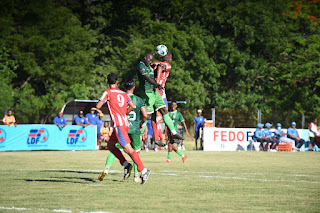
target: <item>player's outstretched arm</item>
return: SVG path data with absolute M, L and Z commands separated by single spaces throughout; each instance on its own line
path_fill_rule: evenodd
M 98 111 L 99 110 L 100 112 L 100 108 L 103 106 L 104 102 L 103 101 L 99 101 L 96 106 L 96 110 Z

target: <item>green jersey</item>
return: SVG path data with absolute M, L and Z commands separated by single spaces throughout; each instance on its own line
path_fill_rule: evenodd
M 155 81 L 154 72 L 154 71 L 150 65 L 148 66 L 146 66 L 142 61 L 138 64 L 137 69 L 138 73 L 137 74 L 140 85 L 139 86 L 141 91 L 149 90 L 150 89 L 154 87 L 154 85 L 153 85 L 144 79 L 143 75 L 147 75 L 152 79 Z
M 140 134 L 140 109 L 143 107 L 145 107 L 144 103 L 141 98 L 132 94 L 129 95 L 129 97 L 133 102 L 136 107 L 130 112 L 127 116 L 129 123 L 129 129 L 128 134 Z
M 178 132 L 179 132 L 178 127 L 179 121 L 182 122 L 184 122 L 184 119 L 182 115 L 179 111 L 176 110 L 175 112 L 169 112 L 169 116 L 172 120 L 174 125 L 175 130 Z

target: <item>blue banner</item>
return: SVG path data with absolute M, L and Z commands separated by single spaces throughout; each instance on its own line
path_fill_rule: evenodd
M 97 130 L 96 126 L 92 127 L 88 126 L 84 128 L 78 125 L 68 125 L 62 129 L 55 125 L 19 125 L 16 127 L 14 126 L 0 125 L 0 151 L 13 151 L 36 150 L 94 150 L 98 147 L 96 147 Z

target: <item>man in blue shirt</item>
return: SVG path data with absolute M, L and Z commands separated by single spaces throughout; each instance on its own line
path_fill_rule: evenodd
M 200 129 L 203 128 L 204 118 L 205 117 L 201 116 L 202 112 L 202 110 L 198 109 L 197 111 L 198 117 L 197 115 L 194 119 L 194 134 L 196 149 L 197 151 L 197 141 L 200 135 L 199 136 L 200 132 Z M 202 145 L 202 141 L 200 139 L 200 149 L 203 149 Z
M 100 113 L 98 117 L 97 118 L 96 122 L 97 128 L 97 138 L 98 144 L 101 144 L 102 140 L 101 139 L 101 126 L 103 125 L 103 121 L 102 119 L 104 115 L 103 113 Z
M 295 150 L 298 151 L 300 151 L 301 146 L 305 144 L 305 141 L 299 137 L 299 134 L 296 128 L 296 124 L 297 123 L 293 122 L 291 123 L 291 127 L 289 127 L 287 131 L 288 138 L 289 138 L 295 141 L 295 146 L 296 146 Z
M 66 121 L 64 117 L 63 118 L 63 114 L 64 113 L 60 112 L 59 111 L 58 116 L 55 117 L 53 121 L 53 125 L 54 124 L 61 128 L 61 129 L 65 127 L 66 125 Z
M 272 124 L 268 123 L 265 124 L 266 128 L 264 131 L 264 137 L 267 137 L 270 141 L 271 142 L 270 147 L 270 151 L 272 152 L 276 152 L 276 147 L 278 146 L 279 142 L 279 140 L 271 134 L 273 134 L 273 132 L 271 130 Z
M 88 122 L 84 116 L 83 115 L 83 111 L 79 111 L 79 115 L 75 117 L 75 119 L 73 125 L 80 125 L 84 128 L 88 125 L 94 126 L 89 122 Z
M 258 123 L 257 128 L 258 128 L 255 132 L 255 137 L 256 137 L 258 142 L 260 142 L 260 150 L 267 151 L 269 142 L 270 142 L 270 139 L 264 136 L 264 132 L 262 128 L 264 127 L 264 124 Z M 267 144 L 264 144 L 265 143 Z
M 90 113 L 88 113 L 86 114 L 86 118 L 89 123 L 93 125 L 97 125 L 97 122 L 96 124 L 98 116 L 95 112 L 96 108 L 91 108 Z

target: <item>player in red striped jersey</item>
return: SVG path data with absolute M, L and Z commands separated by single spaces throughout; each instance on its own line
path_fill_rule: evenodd
M 118 158 L 120 162 L 124 167 L 124 180 L 128 179 L 131 173 L 133 167 L 125 158 L 119 149 L 114 146 L 118 141 L 123 148 L 124 152 L 128 154 L 137 166 L 138 171 L 141 172 L 141 184 L 145 184 L 151 172 L 151 171 L 145 168 L 138 154 L 132 147 L 130 144 L 130 140 L 128 135 L 129 125 L 126 115 L 132 111 L 135 107 L 132 101 L 126 93 L 117 88 L 118 84 L 118 75 L 114 73 L 108 74 L 108 82 L 110 89 L 105 90 L 100 100 L 97 104 L 96 108 L 99 109 L 103 106 L 104 102 L 108 104 L 109 111 L 113 122 L 115 131 L 114 130 L 108 143 L 108 149 Z
M 169 76 L 171 68 L 171 66 L 170 64 L 172 60 L 172 55 L 169 53 L 166 54 L 166 55 L 162 57 L 163 59 L 163 61 L 153 63 L 151 66 L 153 70 L 157 70 L 157 75 L 155 78 L 156 82 L 162 86 L 162 89 L 157 89 L 163 100 L 166 105 L 167 110 L 168 108 L 168 104 L 166 95 L 165 90 L 165 86 L 167 79 Z M 158 126 L 156 124 L 153 120 L 152 124 L 153 132 L 154 132 L 155 140 L 158 141 L 160 140 L 160 136 L 158 132 L 156 127 Z M 157 69 L 158 65 L 162 65 L 162 69 Z M 167 133 L 167 128 L 166 131 Z

